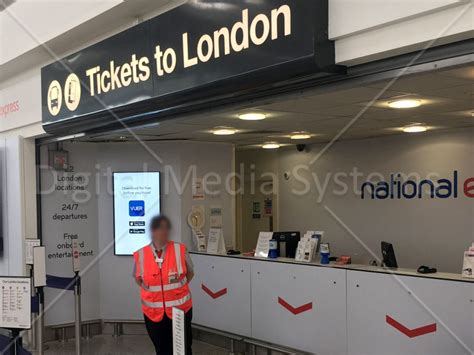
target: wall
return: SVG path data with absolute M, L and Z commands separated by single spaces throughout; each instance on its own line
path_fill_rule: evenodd
M 121 3 L 123 0 L 89 1 L 69 1 L 65 2 L 57 1 L 49 1 L 51 2 L 18 0 L 0 14 L 0 23 L 2 30 L 8 36 L 3 36 L 0 45 L 0 65 L 9 61 L 37 47 L 40 43 L 44 43 L 64 33 Z M 10 35 L 14 35 L 14 41 Z
M 191 193 L 191 180 L 186 180 L 189 167 L 196 164 L 198 177 L 208 172 L 215 172 L 221 176 L 225 176 L 231 173 L 233 165 L 233 149 L 231 145 L 181 142 L 182 143 L 150 144 L 155 156 L 151 155 L 138 144 L 101 145 L 98 162 L 102 172 L 109 167 L 112 171 L 134 171 L 143 169 L 144 163 L 150 171 L 160 171 L 164 174 L 162 182 L 162 200 L 163 212 L 171 218 L 173 226 L 173 239 L 184 242 L 192 249 L 191 232 L 187 224 L 187 216 L 193 204 Z M 100 261 L 100 268 L 101 280 L 100 284 L 101 314 L 103 319 L 141 319 L 140 305 L 136 287 L 132 280 L 133 259 L 129 257 L 117 257 L 113 255 L 112 196 L 102 193 L 99 197 L 99 249 L 104 253 Z M 232 245 L 234 239 L 233 200 L 230 195 L 223 193 L 218 196 L 211 197 L 207 196 L 205 201 L 195 201 L 194 204 L 208 206 L 214 204 L 223 205 L 223 217 L 224 235 L 227 245 Z M 180 185 L 178 186 L 171 182 L 169 186 L 169 192 L 166 192 L 167 171 L 173 171 Z M 101 191 L 104 191 L 104 185 L 107 179 L 101 178 Z M 180 195 L 180 186 L 185 186 Z
M 74 168 L 74 173 L 61 174 L 57 176 L 83 176 L 88 178 L 75 184 L 86 186 L 91 197 L 81 202 L 82 195 L 77 195 L 81 200 L 72 199 L 73 192 L 64 193 L 60 191 L 44 194 L 42 198 L 43 235 L 48 254 L 57 252 L 57 245 L 65 242 L 64 233 L 77 234 L 80 241 L 85 242 L 85 247 L 82 251 L 93 251 L 92 255 L 81 258 L 82 273 L 84 282 L 83 294 L 84 320 L 100 319 L 141 319 L 138 291 L 132 279 L 133 257 L 114 256 L 113 202 L 111 175 L 115 171 L 162 171 L 162 211 L 171 218 L 173 226 L 173 239 L 187 244 L 189 249 L 193 248 L 191 233 L 186 220 L 193 204 L 209 206 L 217 204 L 223 206 L 223 223 L 226 245 L 234 245 L 234 220 L 233 197 L 222 189 L 220 194 L 212 197 L 208 195 L 203 201 L 193 201 L 191 191 L 192 176 L 190 167 L 196 166 L 196 177 L 203 177 L 210 172 L 214 172 L 223 179 L 233 171 L 233 146 L 225 144 L 217 144 L 182 142 L 150 143 L 145 147 L 138 143 L 124 143 L 80 143 L 64 144 L 64 148 L 69 152 L 71 164 Z M 48 290 L 47 297 L 47 307 L 53 302 L 47 313 L 46 325 L 71 322 L 73 313 L 69 311 L 72 299 L 70 294 L 55 299 L 61 292 Z M 47 258 L 47 272 L 54 275 L 68 277 L 72 275 L 71 258 L 55 259 Z M 86 214 L 89 218 L 79 221 L 55 222 L 52 217 L 55 213 L 66 214 Z M 49 169 L 44 169 L 42 173 L 42 183 L 43 191 L 49 189 L 54 178 Z M 75 211 L 61 211 L 63 204 L 79 203 Z M 44 146 L 42 153 L 42 165 L 47 163 L 47 150 Z M 205 232 L 209 231 L 207 222 Z
M 49 275 L 64 277 L 73 277 L 72 256 L 66 253 L 71 253 L 71 244 L 73 239 L 77 238 L 80 244 L 82 252 L 86 253 L 81 256 L 82 284 L 84 290 L 82 300 L 83 304 L 82 311 L 84 321 L 99 319 L 99 274 L 99 255 L 98 220 L 95 171 L 95 156 L 98 148 L 94 145 L 65 145 L 64 147 L 69 153 L 71 172 L 57 172 L 49 168 L 48 155 L 48 149 L 55 150 L 55 146 L 43 146 L 41 150 L 41 203 L 43 243 L 46 248 L 46 268 Z M 70 323 L 74 321 L 74 297 L 72 292 L 65 293 L 61 290 L 46 288 L 45 293 L 45 325 Z
M 474 11 L 472 0 L 415 0 L 411 1 L 399 0 L 329 0 L 329 37 L 335 41 L 337 63 L 350 66 L 396 55 L 421 50 L 425 48 L 472 38 L 474 27 L 473 21 Z
M 24 202 L 24 191 L 21 182 L 24 176 L 23 161 L 23 142 L 20 136 L 15 138 L 0 139 L 0 185 L 2 190 L 0 202 L 2 206 L 1 210 L 3 221 L 4 251 L 0 258 L 0 275 L 25 276 L 24 256 L 23 252 L 24 246 L 25 221 L 26 217 L 22 213 L 25 207 Z
M 253 156 L 248 153 L 243 158 L 246 164 L 269 164 L 269 159 L 274 159 L 279 183 L 279 222 L 281 230 L 324 230 L 326 240 L 330 242 L 333 255 L 347 254 L 352 256 L 355 262 L 366 263 L 374 257 L 368 250 L 380 256 L 380 241 L 385 240 L 394 243 L 400 267 L 415 268 L 423 264 L 432 265 L 444 271 L 459 273 L 462 266 L 462 253 L 474 240 L 474 206 L 472 200 L 460 194 L 459 198 L 442 199 L 384 200 L 363 199 L 353 188 L 353 178 L 349 175 L 356 167 L 361 174 L 356 185 L 358 189 L 370 173 L 380 172 L 388 182 L 390 172 L 416 173 L 423 177 L 430 173 L 437 173 L 441 176 L 452 179 L 453 171 L 458 169 L 460 182 L 474 175 L 474 166 L 472 158 L 474 151 L 474 129 L 466 129 L 457 131 L 410 136 L 396 136 L 335 143 L 314 165 L 309 162 L 323 146 L 312 146 L 309 152 L 299 154 L 294 148 L 281 150 L 276 157 L 271 158 L 264 152 L 256 152 Z M 290 180 L 283 179 L 284 172 L 290 172 Z M 348 184 L 348 191 L 344 193 L 341 183 Z M 240 152 L 237 156 L 237 162 L 241 161 Z M 308 192 L 301 193 L 308 186 Z M 369 249 L 363 248 L 362 243 Z
M 0 131 L 5 135 L 13 135 L 6 132 L 24 127 L 32 126 L 36 123 L 40 124 L 41 118 L 41 98 L 40 94 L 41 82 L 40 73 L 39 69 L 33 69 L 24 72 L 12 79 L 4 81 L 0 83 Z M 22 136 L 27 137 L 23 131 Z

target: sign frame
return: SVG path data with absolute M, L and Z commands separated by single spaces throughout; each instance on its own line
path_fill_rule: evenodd
M 159 189 L 160 193 L 159 198 L 160 212 L 162 209 L 162 203 L 163 201 L 161 195 L 163 190 L 162 187 L 162 172 L 158 170 L 154 170 L 152 171 L 114 171 L 112 174 L 112 191 L 116 192 L 115 191 L 115 180 L 114 178 L 115 174 L 122 174 L 145 173 L 159 173 Z M 121 254 L 117 253 L 117 245 L 115 236 L 116 234 L 115 222 L 116 218 L 115 213 L 115 193 L 113 193 L 112 205 L 113 221 L 113 227 L 114 249 L 114 256 L 125 257 L 129 257 L 134 254 Z
M 28 317 L 25 316 L 25 321 L 28 323 L 24 326 L 9 326 L 8 324 L 4 324 L 2 318 L 3 314 L 3 310 L 0 310 L 0 328 L 8 329 L 23 330 L 31 330 L 31 311 L 32 281 L 30 277 L 18 276 L 0 276 L 0 284 L 2 284 L 3 280 L 22 281 L 26 281 L 27 285 L 25 286 L 25 290 L 27 294 L 25 304 L 26 308 L 28 311 Z M 3 301 L 3 297 L 4 296 L 0 295 L 0 301 Z
M 80 133 L 93 130 L 114 129 L 125 122 L 130 126 L 147 123 L 152 118 L 165 118 L 173 115 L 173 111 L 197 105 L 201 108 L 216 102 L 233 100 L 242 95 L 248 98 L 288 81 L 297 81 L 304 77 L 315 78 L 344 73 L 344 68 L 335 64 L 334 42 L 328 39 L 328 0 L 320 0 L 312 2 L 293 2 L 285 0 L 263 0 L 256 3 L 241 2 L 239 6 L 224 7 L 220 6 L 202 8 L 195 2 L 188 2 L 162 14 L 42 68 L 42 99 L 43 127 L 49 133 Z M 171 58 L 172 70 L 163 72 L 165 58 Z M 208 45 L 205 61 L 202 55 L 204 41 Z M 133 62 L 133 79 L 130 84 L 129 68 Z M 245 43 L 246 35 L 248 44 L 240 48 L 238 42 Z M 127 74 L 123 85 L 123 71 Z M 75 89 L 70 89 L 73 81 Z

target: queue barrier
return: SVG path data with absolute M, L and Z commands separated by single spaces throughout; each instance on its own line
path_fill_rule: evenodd
M 193 324 L 192 326 L 194 330 L 206 332 L 229 339 L 230 343 L 229 349 L 230 349 L 229 355 L 237 354 L 236 349 L 236 342 L 240 342 L 250 346 L 251 350 L 251 354 L 257 355 L 257 349 L 260 348 L 267 350 L 267 352 L 275 351 L 282 354 L 295 355 L 305 355 L 310 353 L 288 347 L 270 343 L 257 340 L 257 339 L 248 338 L 227 332 L 204 326 L 197 324 Z M 113 336 L 115 338 L 123 335 L 123 325 L 128 324 L 144 324 L 143 320 L 103 320 L 103 324 L 112 324 L 114 329 Z
M 36 314 L 38 314 L 40 309 L 40 297 L 37 295 L 31 297 L 31 313 Z
M 50 275 L 46 275 L 46 287 L 68 291 L 74 291 L 75 301 L 75 321 L 74 325 L 75 329 L 75 351 L 76 355 L 80 355 L 81 353 L 82 324 L 81 317 L 81 278 L 78 271 L 73 278 L 61 277 Z M 40 355 L 42 354 L 43 342 L 44 322 L 42 314 L 44 312 L 40 312 L 41 314 L 41 323 L 39 340 L 40 348 Z M 90 327 L 86 333 L 90 334 Z M 65 328 L 62 333 L 65 335 Z
M 15 345 L 12 341 L 12 337 L 9 337 L 4 335 L 0 335 L 0 353 L 3 354 L 9 354 L 9 352 L 12 352 L 12 347 Z M 32 355 L 32 354 L 21 346 L 19 346 L 14 350 L 16 350 L 15 354 L 18 355 Z
M 74 291 L 74 288 L 76 283 L 76 279 L 74 276 L 73 278 L 61 277 L 50 275 L 46 275 L 46 280 L 47 286 L 45 286 L 49 288 L 60 289 L 70 291 Z

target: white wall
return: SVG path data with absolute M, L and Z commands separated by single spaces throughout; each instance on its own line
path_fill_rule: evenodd
M 25 127 L 41 122 L 41 83 L 40 70 L 39 69 L 32 69 L 22 73 L 14 78 L 0 83 L 0 108 L 4 108 L 0 112 L 0 131 L 6 135 L 8 131 Z
M 458 199 L 430 199 L 426 197 L 420 200 L 362 200 L 359 194 L 353 192 L 351 177 L 338 176 L 335 181 L 335 173 L 350 174 L 355 166 L 364 176 L 359 178 L 357 185 L 358 189 L 370 173 L 377 172 L 383 174 L 388 182 L 390 172 L 417 173 L 423 177 L 432 172 L 437 173 L 442 177 L 452 178 L 453 171 L 458 169 L 461 182 L 474 175 L 474 166 L 472 158 L 474 151 L 474 129 L 466 129 L 457 131 L 410 136 L 395 136 L 336 143 L 313 165 L 311 160 L 323 146 L 311 146 L 310 152 L 300 153 L 293 148 L 281 150 L 275 159 L 279 184 L 279 221 L 281 230 L 324 230 L 334 255 L 351 254 L 355 262 L 368 262 L 372 257 L 341 223 L 345 225 L 373 251 L 380 257 L 380 241 L 385 240 L 394 243 L 400 267 L 415 268 L 423 264 L 432 265 L 443 271 L 459 273 L 461 269 L 463 252 L 474 240 L 474 205 L 472 200 L 460 194 Z M 251 156 L 247 151 L 245 159 L 246 164 L 269 164 L 270 156 L 257 152 Z M 348 192 L 342 195 L 333 193 L 341 191 L 340 181 L 350 184 Z M 304 194 L 299 194 L 305 187 L 300 178 L 308 179 L 310 190 Z M 298 170 L 299 176 L 295 176 L 295 168 L 300 165 L 307 166 Z M 284 171 L 292 175 L 288 181 L 283 178 Z
M 72 242 L 70 235 L 77 235 L 79 243 L 85 243 L 81 251 L 87 252 L 92 251 L 92 255 L 81 257 L 82 285 L 84 290 L 82 300 L 83 304 L 82 311 L 84 321 L 99 319 L 100 307 L 98 300 L 100 296 L 99 283 L 99 261 L 98 220 L 95 171 L 95 157 L 97 150 L 96 145 L 65 145 L 64 149 L 69 151 L 70 164 L 75 171 L 68 173 L 56 172 L 48 168 L 48 147 L 43 146 L 41 152 L 42 229 L 43 243 L 46 247 L 46 268 L 49 275 L 64 277 L 73 277 L 72 258 L 67 256 L 63 257 L 54 257 L 59 253 L 70 252 L 71 248 L 64 247 L 64 244 Z M 74 297 L 72 292 L 65 293 L 61 290 L 47 288 L 45 292 L 45 321 L 46 325 L 70 323 L 74 321 Z M 85 181 L 65 182 L 58 182 L 59 179 L 74 177 L 83 177 Z M 88 218 L 59 220 L 56 216 L 86 216 Z M 64 186 L 78 188 L 75 190 L 59 190 L 57 187 Z M 81 186 L 85 187 L 84 191 L 77 189 Z M 69 206 L 77 203 L 77 208 Z
M 25 276 L 24 256 L 23 252 L 24 248 L 25 216 L 22 212 L 25 208 L 24 201 L 24 192 L 22 183 L 24 171 L 23 166 L 23 141 L 21 137 L 0 139 L 0 185 L 2 190 L 1 197 L 3 224 L 4 249 L 3 254 L 0 258 L 0 275 L 21 276 Z
M 145 163 L 150 171 L 161 171 L 163 175 L 162 186 L 163 195 L 161 201 L 163 212 L 172 219 L 174 240 L 185 242 L 192 249 L 191 231 L 186 222 L 188 214 L 193 204 L 191 192 L 191 180 L 185 185 L 187 172 L 190 166 L 197 164 L 197 176 L 213 171 L 222 176 L 232 173 L 233 149 L 231 145 L 180 142 L 174 143 L 150 144 L 151 149 L 163 162 L 157 161 L 154 156 L 147 152 L 139 144 L 119 144 L 101 145 L 98 162 L 102 170 L 109 168 L 113 171 L 141 171 Z M 99 197 L 99 249 L 105 253 L 100 261 L 100 271 L 101 279 L 100 286 L 101 314 L 103 319 L 142 319 L 137 289 L 132 280 L 132 273 L 133 261 L 132 257 L 114 256 L 113 247 L 113 218 L 112 213 L 113 197 L 108 194 L 101 193 Z M 230 195 L 223 193 L 213 198 L 207 196 L 206 200 L 193 203 L 205 205 L 218 204 L 223 206 L 223 222 L 226 244 L 231 245 L 234 239 L 234 216 L 232 207 L 233 203 Z M 168 193 L 166 191 L 166 169 L 172 169 L 181 185 L 185 187 L 182 196 L 172 182 Z M 105 190 L 106 178 L 101 178 L 101 191 Z
M 473 0 L 387 0 L 383 1 L 375 0 L 329 0 L 329 37 L 336 42 L 336 63 L 346 65 L 353 65 L 380 59 L 424 49 L 430 44 L 430 47 L 472 38 L 474 27 L 473 17 L 474 15 Z
M 215 197 L 206 196 L 205 201 L 192 201 L 191 186 L 192 179 L 185 180 L 190 166 L 196 165 L 196 177 L 202 177 L 209 172 L 214 172 L 223 178 L 231 173 L 233 168 L 233 145 L 183 142 L 149 143 L 146 149 L 140 143 L 112 143 L 108 144 L 81 143 L 65 144 L 63 148 L 69 151 L 71 164 L 74 168 L 75 174 L 84 173 L 90 176 L 87 188 L 91 195 L 90 199 L 80 204 L 76 213 L 88 215 L 88 219 L 81 221 L 67 221 L 59 223 L 51 219 L 53 215 L 59 212 L 63 203 L 74 203 L 71 193 L 56 192 L 42 196 L 43 236 L 48 253 L 57 251 L 56 245 L 62 241 L 64 232 L 79 234 L 79 240 L 87 242 L 87 249 L 94 249 L 94 256 L 81 258 L 84 282 L 83 293 L 84 319 L 141 319 L 138 289 L 132 279 L 133 260 L 131 256 L 114 256 L 113 205 L 113 196 L 111 192 L 111 173 L 115 171 L 141 171 L 145 170 L 162 172 L 162 212 L 171 218 L 173 225 L 173 239 L 186 243 L 192 250 L 191 231 L 185 220 L 193 204 L 201 204 L 207 206 L 217 204 L 223 206 L 223 218 L 224 234 L 227 245 L 233 245 L 235 224 L 232 196 L 224 192 Z M 47 325 L 71 322 L 73 314 L 69 311 L 73 295 L 68 294 L 55 301 L 58 291 L 48 290 L 47 303 L 54 302 L 47 314 Z M 61 260 L 47 259 L 47 272 L 54 275 L 69 277 L 73 274 L 71 260 L 67 258 Z M 47 190 L 51 185 L 52 176 L 50 170 L 43 170 L 42 188 Z M 47 151 L 43 148 L 42 163 L 47 164 Z M 168 178 L 172 173 L 175 177 L 178 185 Z M 179 191 L 184 186 L 182 195 Z
M 0 24 L 1 32 L 6 35 L 1 37 L 0 46 L 0 65 L 9 61 L 68 31 L 81 24 L 123 2 L 123 0 L 98 0 L 92 1 L 84 0 L 62 1 L 38 1 L 18 0 L 0 14 Z

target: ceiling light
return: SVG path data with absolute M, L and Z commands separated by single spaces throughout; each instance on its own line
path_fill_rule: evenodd
M 238 115 L 239 119 L 249 121 L 257 121 L 266 119 L 266 114 L 260 113 L 248 113 L 244 114 Z
M 389 102 L 388 104 L 390 108 L 401 109 L 415 108 L 421 106 L 422 102 L 420 100 L 410 99 L 401 99 L 403 100 L 398 100 Z
M 420 133 L 428 131 L 426 126 L 414 125 L 416 126 L 408 126 L 403 128 L 403 132 L 408 133 Z
M 310 134 L 306 132 L 296 132 L 292 134 L 291 134 L 290 138 L 293 140 L 303 140 L 311 138 L 311 134 Z
M 276 149 L 280 148 L 280 144 L 279 144 L 275 142 L 269 142 L 262 145 L 263 150 L 264 149 Z
M 215 135 L 232 135 L 236 133 L 237 131 L 236 129 L 228 127 L 217 127 L 211 132 Z
M 120 136 L 119 139 L 121 140 L 125 140 L 128 138 L 125 136 Z

